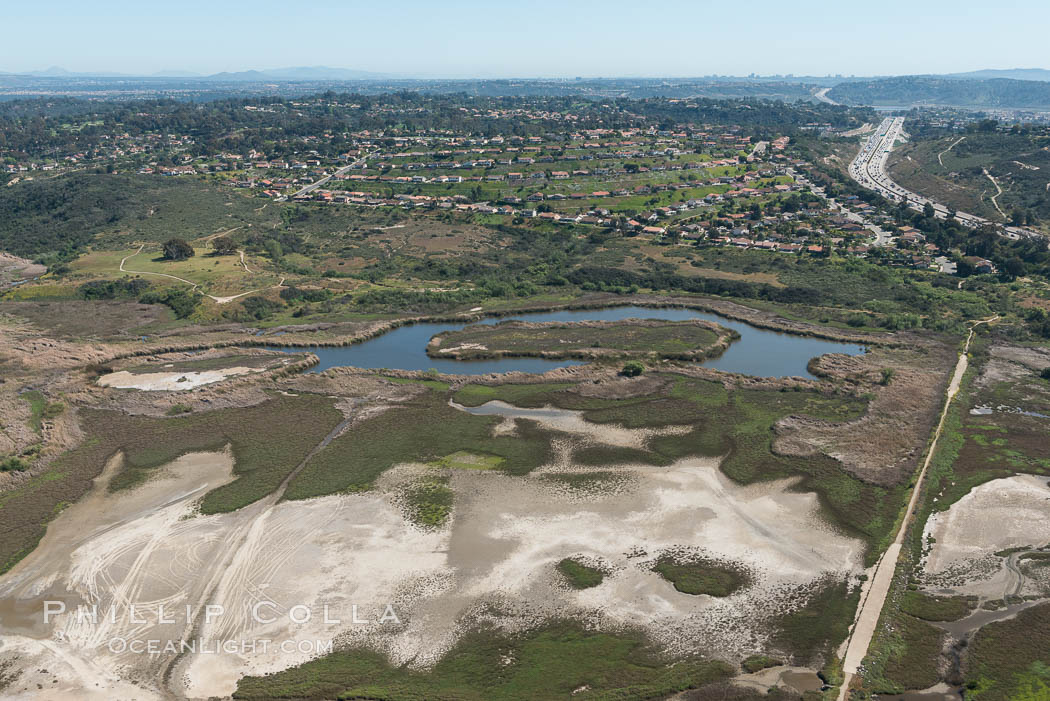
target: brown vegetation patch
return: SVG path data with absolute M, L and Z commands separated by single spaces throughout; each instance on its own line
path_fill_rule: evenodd
M 813 368 L 819 374 L 835 380 L 854 384 L 858 390 L 871 392 L 874 396 L 865 415 L 852 421 L 834 424 L 806 417 L 790 416 L 777 423 L 774 449 L 781 454 L 805 456 L 823 453 L 837 459 L 848 472 L 868 482 L 886 486 L 902 484 L 912 472 L 937 419 L 948 377 L 954 366 L 952 349 L 930 344 L 924 351 L 880 348 L 862 356 L 823 355 Z M 892 368 L 895 372 L 887 385 L 880 384 L 882 368 Z
M 6 302 L 0 304 L 0 311 L 26 319 L 45 334 L 61 338 L 104 338 L 135 335 L 133 330 L 146 325 L 170 320 L 170 310 L 161 305 L 149 305 L 128 301 L 99 301 L 69 300 L 49 302 L 40 301 Z

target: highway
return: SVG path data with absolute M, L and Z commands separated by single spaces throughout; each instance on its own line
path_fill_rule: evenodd
M 936 218 L 945 219 L 949 216 L 949 208 L 919 194 L 901 187 L 889 177 L 886 166 L 890 153 L 901 136 L 905 119 L 901 117 L 888 117 L 882 121 L 874 133 L 862 144 L 858 153 L 849 166 L 849 175 L 864 187 L 878 192 L 887 199 L 895 202 L 906 201 L 912 209 L 922 210 L 928 202 L 933 208 Z M 963 212 L 955 212 L 956 219 L 965 225 L 974 228 L 989 224 L 996 225 L 997 223 L 975 215 Z M 1025 236 L 1039 236 L 1036 232 L 1019 227 L 1006 226 L 1003 231 L 1005 236 L 1015 239 Z
M 824 88 L 818 91 L 813 96 L 818 100 L 827 104 L 834 105 L 840 104 L 826 96 L 831 89 L 829 86 L 828 88 Z

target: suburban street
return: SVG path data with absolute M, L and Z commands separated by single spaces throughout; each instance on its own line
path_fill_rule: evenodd
M 803 175 L 792 169 L 788 169 L 788 174 L 799 183 L 809 187 L 814 194 L 825 199 L 830 207 L 847 219 L 866 228 L 873 236 L 872 245 L 880 247 L 891 245 L 893 241 L 893 235 L 889 232 L 872 222 L 862 215 L 845 207 L 834 198 L 828 198 L 824 188 L 816 185 Z
M 360 158 L 347 165 L 340 168 L 331 174 L 320 179 L 302 188 L 291 195 L 278 199 L 278 201 L 284 201 L 288 199 L 293 199 L 299 195 L 308 193 L 321 187 L 327 183 L 333 178 L 341 175 L 365 163 L 372 153 L 367 153 Z

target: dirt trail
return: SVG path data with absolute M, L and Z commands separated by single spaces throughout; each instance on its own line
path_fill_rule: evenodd
M 952 402 L 958 391 L 968 366 L 967 356 L 977 325 L 994 322 L 998 317 L 976 322 L 972 325 L 948 387 L 942 411 L 929 448 L 908 502 L 905 514 L 894 540 L 877 562 L 864 588 L 851 633 L 846 645 L 846 650 L 843 660 L 844 678 L 837 699 L 843 701 L 847 698 L 851 681 L 858 672 L 867 653 L 890 589 L 905 536 L 915 514 L 927 471 L 934 455 Z
M 965 136 L 961 137 L 944 150 L 938 154 L 938 161 L 942 168 L 944 166 L 942 156 L 950 151 L 957 145 L 966 138 Z
M 136 252 L 121 259 L 119 267 L 119 271 L 135 274 L 144 275 L 151 275 L 169 278 L 191 285 L 192 290 L 199 287 L 198 283 L 193 282 L 189 280 L 168 274 L 148 271 L 138 271 L 125 268 L 125 264 L 129 259 L 138 255 L 143 251 L 145 244 L 140 244 Z
M 991 198 L 991 201 L 1001 216 L 1006 220 L 1007 216 L 1000 206 L 997 200 L 998 198 L 1003 192 L 995 178 L 991 175 L 987 169 L 982 169 L 985 176 L 990 180 L 997 190 L 997 194 Z
M 220 236 L 224 236 L 230 234 L 245 227 L 243 226 L 234 227 L 229 229 L 216 232 L 201 239 L 204 242 L 210 242 L 216 238 Z
M 169 278 L 190 285 L 192 290 L 198 290 L 200 285 L 192 281 L 169 274 L 149 271 L 139 271 L 127 269 L 125 265 L 128 260 L 138 255 L 143 251 L 145 244 L 141 244 L 136 252 L 122 258 L 119 267 L 120 272 L 142 275 L 151 275 Z M 221 297 L 201 292 L 201 293 L 218 304 L 226 304 L 237 299 L 269 288 L 258 288 L 230 296 Z M 240 250 L 240 262 L 246 272 L 251 273 L 244 260 L 244 252 Z M 282 287 L 285 278 L 282 278 L 280 282 L 273 287 Z

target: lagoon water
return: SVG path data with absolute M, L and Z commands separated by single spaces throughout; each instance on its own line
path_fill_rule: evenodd
M 737 331 L 741 336 L 719 357 L 702 361 L 704 366 L 728 372 L 767 377 L 801 376 L 812 377 L 806 368 L 810 359 L 826 353 L 861 354 L 866 351 L 863 346 L 783 333 L 757 328 L 746 323 L 691 309 L 625 306 L 594 309 L 531 313 L 483 320 L 475 323 L 493 324 L 512 319 L 534 322 L 613 321 L 634 318 L 676 321 L 703 319 Z M 332 367 L 348 366 L 375 369 L 427 370 L 433 368 L 443 373 L 467 375 L 518 371 L 541 373 L 556 368 L 581 364 L 585 361 L 532 358 L 508 358 L 466 361 L 428 357 L 425 347 L 435 334 L 462 328 L 464 323 L 420 323 L 397 328 L 377 337 L 354 345 L 339 347 L 271 347 L 282 352 L 299 352 L 306 350 L 317 355 L 321 362 L 309 372 L 319 372 Z

